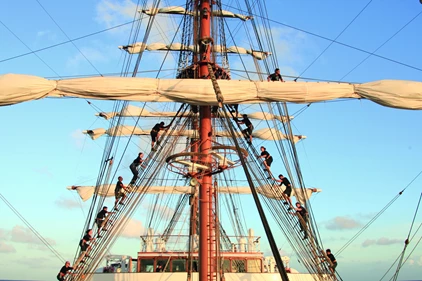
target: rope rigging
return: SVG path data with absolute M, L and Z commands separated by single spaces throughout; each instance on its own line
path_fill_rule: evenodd
M 391 206 L 416 179 L 422 174 L 422 169 L 406 186 L 403 190 L 402 190 L 391 200 L 369 221 L 366 225 L 362 227 L 362 229 L 358 231 L 355 235 L 338 250 L 337 253 L 340 254 L 355 240 L 375 221 Z
M 0 197 L 4 202 L 19 218 L 29 229 L 52 253 L 63 263 L 67 260 L 60 255 L 60 253 L 56 251 L 52 245 L 28 222 L 23 215 L 19 213 L 9 201 L 0 193 Z
M 221 144 L 228 144 L 236 147 L 237 152 L 262 220 L 281 274 L 283 265 L 261 203 L 262 200 L 266 206 L 293 249 L 309 272 L 318 274 L 319 278 L 330 272 L 327 266 L 320 257 L 320 252 L 322 248 L 321 241 L 309 201 L 305 205 L 310 215 L 309 220 L 297 213 L 289 213 L 291 206 L 284 205 L 281 195 L 282 190 L 274 186 L 272 179 L 266 179 L 266 173 L 262 171 L 261 162 L 254 157 L 260 155 L 255 148 L 242 139 L 237 140 L 237 134 L 241 132 L 240 126 L 234 119 L 234 115 L 230 118 L 224 103 L 223 95 L 219 89 L 214 72 L 215 62 L 208 64 L 211 79 L 223 114 L 213 119 L 214 127 L 223 128 L 231 132 L 231 139 L 221 139 Z M 175 136 L 172 132 L 184 132 L 191 126 L 190 118 L 182 117 L 189 110 L 190 106 L 183 103 L 170 124 L 176 123 L 161 135 L 160 142 L 144 161 L 145 166 L 135 184 L 131 186 L 124 205 L 119 207 L 110 217 L 113 226 L 104 235 L 93 251 L 95 258 L 87 267 L 92 269 L 99 263 L 99 259 L 106 250 L 113 244 L 135 210 L 145 198 L 148 190 L 154 182 L 160 181 L 159 176 L 163 176 L 161 182 L 168 186 L 169 171 L 163 168 L 166 164 L 166 156 L 174 154 L 183 142 L 189 150 L 187 137 L 185 142 L 180 136 Z M 162 236 L 165 241 L 173 232 L 190 195 L 182 195 L 165 197 L 160 194 L 154 196 L 153 209 L 147 215 L 148 227 L 157 227 L 170 220 Z M 279 132 L 270 134 L 286 135 L 288 142 L 278 141 L 275 145 L 294 187 L 298 189 L 302 196 L 306 196 L 305 184 L 302 175 L 297 151 L 294 142 L 293 130 L 289 121 L 280 123 L 273 119 L 272 127 L 280 128 Z M 97 182 L 97 192 L 101 183 L 108 183 L 112 173 L 112 169 L 116 169 L 115 176 L 121 163 L 132 134 L 121 156 L 117 158 L 119 142 L 112 133 L 112 137 L 108 138 Z M 230 218 L 238 237 L 245 235 L 246 230 L 231 194 L 226 199 L 227 205 L 232 206 L 233 214 Z M 259 18 L 263 20 L 261 24 L 256 20 L 251 20 L 257 42 L 253 42 L 248 34 L 251 49 L 256 43 L 262 51 L 266 44 L 258 35 L 260 28 L 269 29 L 269 21 L 264 16 Z M 96 191 L 85 228 L 93 221 L 95 205 L 98 213 L 106 198 L 99 199 Z M 269 103 L 267 107 L 270 113 L 277 111 L 282 116 L 289 116 L 286 103 L 278 103 L 273 106 Z M 224 242 L 219 248 L 229 247 L 230 240 L 220 223 L 215 222 L 219 229 L 218 233 L 222 238 Z M 185 65 L 186 61 L 195 62 L 194 56 L 185 61 L 189 55 L 184 53 L 183 60 L 179 59 L 178 75 L 184 72 L 190 64 Z M 165 217 L 164 212 L 156 209 L 161 205 L 172 206 L 176 204 L 175 212 L 171 218 Z M 150 16 L 142 43 L 146 43 L 155 19 Z M 128 104 L 127 102 L 115 102 L 115 112 L 122 112 Z M 269 72 L 269 62 L 261 62 L 254 60 L 255 65 L 260 74 L 261 64 Z M 266 37 L 269 50 L 276 54 L 274 44 L 269 33 Z M 143 51 L 136 58 L 135 67 L 132 76 L 136 76 L 142 57 Z M 220 29 L 215 28 L 213 36 L 217 37 L 224 32 L 223 18 L 220 22 Z M 132 55 L 125 58 L 126 64 L 126 71 L 122 69 L 123 75 L 127 75 L 131 63 Z M 119 160 L 117 167 L 107 166 L 111 158 Z M 259 196 L 256 187 L 275 197 Z M 123 124 L 123 117 L 119 117 L 109 126 Z M 255 7 L 265 16 L 265 3 Z M 301 231 L 309 234 L 309 240 L 300 239 Z M 138 21 L 133 43 L 139 33 L 141 21 Z M 249 152 L 248 158 L 244 159 L 241 148 Z M 252 6 L 247 0 L 248 14 L 252 14 Z M 271 57 L 273 66 L 277 65 L 277 58 L 275 55 Z M 225 172 L 223 176 L 219 174 L 215 176 L 220 181 L 224 181 Z M 192 17 L 185 15 L 183 20 L 192 22 Z M 227 58 L 220 58 L 223 67 L 229 68 L 224 65 Z M 141 117 L 140 113 L 135 123 L 136 128 Z M 158 7 L 159 1 L 154 1 L 154 8 Z M 212 136 L 216 143 L 220 138 Z M 268 128 L 271 120 L 266 120 Z M 225 41 L 220 44 L 225 48 Z M 218 206 L 217 198 L 214 206 Z M 191 39 L 183 39 L 187 42 Z
M 395 274 L 394 275 L 392 278 L 393 281 L 396 281 L 398 277 L 398 275 L 403 264 L 403 260 L 406 249 L 410 242 L 410 237 L 412 230 L 419 208 L 422 197 L 422 193 L 421 192 L 418 202 L 409 231 L 406 239 L 404 245 L 405 243 L 403 250 L 400 255 L 400 257 Z

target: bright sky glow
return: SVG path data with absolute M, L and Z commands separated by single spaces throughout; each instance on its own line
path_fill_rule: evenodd
M 422 171 L 422 112 L 388 108 L 366 101 L 351 100 L 313 104 L 293 120 L 295 133 L 306 135 L 307 139 L 297 144 L 301 167 L 306 186 L 320 188 L 324 191 L 311 199 L 313 210 L 325 248 L 331 248 L 339 263 L 338 270 L 344 280 L 379 280 L 402 251 L 421 191 L 422 176 L 418 177 L 377 221 L 340 255 L 335 254 L 351 237 Z M 0 108 L 3 134 L 0 149 L 3 161 L 0 165 L 3 182 L 0 192 L 55 248 L 64 258 L 72 261 L 90 202 L 81 202 L 76 193 L 64 189 L 69 185 L 95 185 L 106 136 L 93 141 L 81 133 L 83 129 L 108 128 L 108 122 L 95 116 L 96 110 L 113 111 L 113 102 L 92 101 L 92 107 L 85 100 L 69 99 L 46 99 Z M 422 81 L 421 31 L 422 21 L 422 6 L 417 0 L 399 1 L 373 1 L 337 41 L 394 60 L 402 65 L 372 55 L 351 72 L 369 54 L 335 43 L 301 76 L 324 80 L 364 82 L 386 79 L 396 79 Z M 1 1 L 0 6 L 0 74 L 12 73 L 27 74 L 56 79 L 61 77 L 121 72 L 124 54 L 117 46 L 127 44 L 131 24 L 76 41 L 69 43 L 13 59 L 9 58 L 57 44 L 68 40 L 36 1 Z M 329 45 L 330 41 L 287 27 L 292 26 L 333 40 L 369 1 L 365 0 L 347 1 L 284 1 L 268 0 L 269 17 L 274 21 L 271 27 L 281 74 L 294 76 L 301 74 L 318 55 Z M 0 279 L 47 280 L 55 278 L 62 264 L 28 231 L 23 222 L 0 200 L 0 209 L 3 216 L 0 231 Z M 133 16 L 135 4 L 129 0 L 60 1 L 38 0 L 71 39 L 130 21 Z M 141 217 L 146 211 L 144 205 L 122 238 L 111 251 L 116 254 L 136 255 L 140 243 L 138 237 L 143 226 Z M 403 267 L 399 279 L 419 279 L 422 271 L 422 249 L 420 244 Z M 140 70 L 157 70 L 164 53 L 151 52 L 146 54 Z M 168 34 L 177 29 L 178 22 L 173 19 L 159 21 L 159 29 Z M 172 55 L 162 69 L 175 69 L 178 57 Z M 153 31 L 149 42 L 172 40 Z M 421 237 L 420 229 L 406 250 L 408 255 Z M 265 235 L 260 224 L 254 224 L 255 235 Z M 162 71 L 159 77 L 172 79 L 174 72 Z M 291 105 L 290 114 L 300 110 L 305 105 Z M 148 138 L 135 139 L 148 150 Z M 413 231 L 421 225 L 422 217 L 419 211 Z M 244 68 L 236 59 L 231 65 L 233 70 Z M 234 1 L 226 1 L 225 11 L 234 8 Z M 148 129 L 157 121 L 148 119 L 143 128 Z M 164 1 L 166 6 L 179 5 L 179 1 Z M 301 268 L 293 255 L 290 266 Z M 235 79 L 243 79 L 243 73 L 233 71 Z M 168 110 L 154 104 L 148 110 Z M 275 159 L 274 170 L 282 166 L 280 159 Z M 123 170 L 124 179 L 129 179 L 130 170 Z M 236 44 L 248 44 L 247 38 L 243 37 Z M 134 157 L 130 156 L 122 164 L 128 166 Z M 138 76 L 155 77 L 155 73 L 145 73 Z M 129 154 L 137 155 L 137 148 L 132 147 Z M 279 247 L 286 246 L 284 238 L 280 238 Z M 253 66 L 252 58 L 247 58 L 247 66 Z M 95 68 L 88 63 L 78 50 L 86 56 Z M 397 32 L 395 36 L 378 50 L 376 50 Z M 256 217 L 256 212 L 249 212 L 247 216 Z M 226 45 L 235 45 L 229 38 Z M 256 141 L 257 146 L 268 143 Z

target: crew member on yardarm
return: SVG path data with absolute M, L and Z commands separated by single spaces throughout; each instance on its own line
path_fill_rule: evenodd
M 280 72 L 279 68 L 276 68 L 274 73 L 268 76 L 267 79 L 268 82 L 273 81 L 277 81 L 284 82 L 284 81 L 280 73 Z
M 165 123 L 163 122 L 159 122 L 161 123 L 157 123 L 152 129 L 150 133 L 152 141 L 151 142 L 151 149 L 154 150 L 154 148 L 155 142 L 159 143 L 158 138 L 159 140 L 159 133 L 161 130 L 165 130 L 169 128 L 172 124 L 171 122 L 169 125 L 165 126 Z
M 68 272 L 74 269 L 74 268 L 70 266 L 70 262 L 68 261 L 67 260 L 64 266 L 63 266 L 57 276 L 57 280 L 62 281 L 64 281 L 64 278 Z
M 136 181 L 138 177 L 139 171 L 138 172 L 138 168 L 140 165 L 145 168 L 144 164 L 143 166 L 142 164 L 144 160 L 143 159 L 144 154 L 141 151 L 138 155 L 138 157 L 131 163 L 130 167 L 131 173 L 132 171 L 133 176 L 129 184 L 134 184 Z

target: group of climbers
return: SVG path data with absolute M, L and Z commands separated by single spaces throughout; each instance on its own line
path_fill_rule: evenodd
M 300 202 L 296 202 L 296 207 L 292 206 L 291 198 L 292 187 L 290 181 L 281 174 L 275 179 L 272 174 L 270 169 L 273 159 L 264 146 L 260 146 L 261 154 L 256 157 L 263 159 L 264 170 L 268 175 L 268 179 L 280 183 L 279 186 L 284 186 L 285 188 L 282 194 L 285 201 L 284 204 L 289 205 L 288 212 L 294 208 L 299 219 L 300 232 L 304 232 L 303 240 L 308 238 L 307 224 L 309 215 L 305 207 L 302 206 Z M 243 120 L 237 120 L 238 110 L 238 104 L 230 104 L 231 112 L 236 114 L 235 121 L 239 124 L 243 124 L 247 127 L 241 131 L 248 140 L 248 144 L 252 144 L 252 134 L 254 127 L 246 114 L 242 114 Z M 129 188 L 123 184 L 123 178 L 119 175 L 115 190 L 115 204 L 114 209 L 118 212 L 118 205 L 124 203 L 126 196 L 124 191 L 128 192 Z M 130 169 L 133 175 L 129 185 L 134 185 L 139 175 L 139 166 L 145 168 L 143 157 L 144 155 L 141 151 L 130 165 Z M 88 253 L 91 248 L 90 243 L 95 239 L 92 235 L 93 233 L 92 229 L 88 229 L 79 243 L 81 250 L 81 257 L 89 257 Z M 159 144 L 159 134 L 161 130 L 167 130 L 172 124 L 165 126 L 165 122 L 160 122 L 155 125 L 150 132 L 151 140 L 151 150 L 156 152 L 155 143 Z M 101 238 L 100 234 L 101 230 L 106 231 L 104 226 L 107 216 L 114 212 L 109 212 L 105 205 L 102 210 L 98 213 L 96 218 L 97 232 L 97 238 Z M 66 275 L 77 268 L 71 267 L 68 260 L 61 269 L 57 276 L 58 281 L 64 281 Z M 284 82 L 279 70 L 277 67 L 274 73 L 267 77 L 267 81 L 277 81 Z M 326 249 L 326 253 L 331 262 L 330 269 L 334 274 L 337 262 L 330 249 Z
M 282 203 L 289 206 L 287 210 L 290 211 L 294 209 L 297 212 L 289 214 L 296 215 L 298 218 L 298 223 L 300 228 L 300 232 L 304 233 L 303 241 L 304 240 L 308 239 L 308 230 L 309 214 L 305 207 L 299 202 L 295 202 L 295 207 L 292 206 L 291 196 L 292 190 L 292 186 L 288 178 L 279 173 L 278 178 L 279 179 L 275 179 L 272 174 L 270 169 L 273 159 L 269 152 L 268 152 L 264 146 L 260 146 L 261 154 L 256 156 L 258 159 L 263 158 L 264 171 L 268 173 L 268 179 L 273 180 L 281 186 L 284 186 L 284 190 L 282 193 L 282 197 L 286 201 Z M 330 262 L 329 268 L 334 275 L 337 265 L 337 261 L 329 248 L 325 251 Z
M 235 121 L 239 124 L 243 124 L 247 127 L 246 128 L 242 130 L 243 135 L 248 139 L 250 140 L 246 141 L 250 144 L 252 144 L 252 133 L 254 129 L 254 127 L 247 114 L 242 114 L 243 119 L 242 120 L 238 120 L 237 118 L 238 114 L 238 104 L 229 104 L 230 110 L 231 113 L 235 113 Z M 273 81 L 277 81 L 284 82 L 283 78 L 282 77 L 278 68 L 276 68 L 274 73 L 268 76 L 267 79 L 268 82 Z
M 115 196 L 115 201 L 114 210 L 118 211 L 118 205 L 123 205 L 126 198 L 125 192 L 124 191 L 128 192 L 130 191 L 129 187 L 123 184 L 123 177 L 119 175 L 115 188 L 114 192 Z M 77 263 L 84 263 L 82 258 L 89 258 L 88 254 L 91 247 L 90 243 L 94 240 L 93 235 L 93 229 L 88 229 L 83 237 L 79 243 L 81 253 Z M 109 212 L 107 206 L 104 206 L 101 211 L 97 215 L 95 221 L 97 228 L 97 238 L 101 238 L 100 234 L 102 230 L 104 231 L 108 230 L 104 228 L 108 216 L 115 212 Z M 146 167 L 142 164 L 143 162 L 143 153 L 139 153 L 137 158 L 134 160 L 130 166 L 130 169 L 133 174 L 133 177 L 130 184 L 134 184 L 139 174 L 138 169 L 139 166 Z M 63 281 L 66 275 L 73 270 L 75 270 L 79 265 L 76 267 L 71 267 L 69 261 L 66 261 L 65 265 L 61 269 L 57 277 L 58 281 Z

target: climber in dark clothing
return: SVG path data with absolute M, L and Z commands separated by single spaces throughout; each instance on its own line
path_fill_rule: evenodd
M 291 205 L 291 199 L 292 187 L 290 181 L 285 177 L 281 174 L 278 176 L 279 178 L 280 179 L 275 181 L 280 183 L 280 186 L 284 185 L 285 187 L 285 189 L 283 193 L 282 194 L 283 198 L 287 201 L 283 203 L 286 205 Z M 290 206 L 288 210 L 291 210 Z
M 337 262 L 333 254 L 332 254 L 330 249 L 327 249 L 326 251 L 327 257 L 331 260 L 332 266 L 330 264 L 329 268 L 334 275 L 335 269 L 337 266 Z
M 276 68 L 274 73 L 268 76 L 267 79 L 268 83 L 270 81 L 277 81 L 284 82 L 284 81 L 280 73 L 280 72 L 279 68 Z
M 263 163 L 265 168 L 264 171 L 268 172 L 268 179 L 271 179 L 272 177 L 271 171 L 270 168 L 273 161 L 273 159 L 271 155 L 269 153 L 264 146 L 262 146 L 260 147 L 261 153 L 261 155 L 257 157 L 260 158 L 264 158 L 264 162 Z
M 164 122 L 159 122 L 161 123 L 157 123 L 152 129 L 150 133 L 152 139 L 151 146 L 152 150 L 154 150 L 154 146 L 156 141 L 158 140 L 159 136 L 159 132 L 162 130 L 168 129 L 171 125 L 172 123 L 166 126 L 164 126 Z
M 81 248 L 81 252 L 85 252 L 89 250 L 90 248 L 89 242 L 93 240 L 92 235 L 92 229 L 88 229 L 86 232 L 86 233 L 80 241 L 79 245 Z
M 144 164 L 143 166 L 142 164 L 144 160 L 142 159 L 144 155 L 142 152 L 140 153 L 139 153 L 137 158 L 135 159 L 134 160 L 130 166 L 130 170 L 132 171 L 133 175 L 133 177 L 131 181 L 130 180 L 130 184 L 134 184 L 135 183 L 137 178 L 138 178 L 139 171 L 138 170 L 138 166 L 140 165 L 145 168 Z
M 63 266 L 57 276 L 57 279 L 60 281 L 64 281 L 64 278 L 69 271 L 74 269 L 74 268 L 70 266 L 70 262 L 68 261 L 67 260 L 64 266 Z
M 300 230 L 304 232 L 304 238 L 302 239 L 306 239 L 308 238 L 307 227 L 308 217 L 308 213 L 306 209 L 302 206 L 300 202 L 296 202 L 296 206 L 295 211 L 296 209 L 296 214 L 298 215 L 300 214 L 301 219 L 302 217 L 302 221 L 299 217 L 299 220 Z
M 103 223 L 105 220 L 108 213 L 109 215 L 108 209 L 105 205 L 102 210 L 98 213 L 96 218 L 97 230 L 97 235 L 99 235 L 102 227 L 103 227 Z
M 247 128 L 243 130 L 242 129 L 242 133 L 247 137 L 248 135 L 250 140 L 249 141 L 251 145 L 252 143 L 252 133 L 254 128 L 252 123 L 249 119 L 247 115 L 248 114 L 243 114 L 243 119 L 236 122 L 239 124 L 244 124 Z M 236 118 L 235 120 L 237 120 Z
M 238 108 L 239 104 L 228 104 L 229 108 L 230 106 L 230 111 L 231 113 L 235 113 L 236 118 L 238 115 Z

